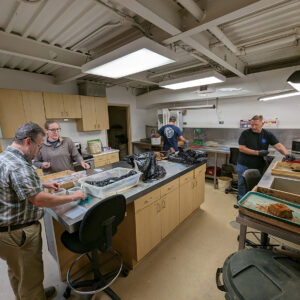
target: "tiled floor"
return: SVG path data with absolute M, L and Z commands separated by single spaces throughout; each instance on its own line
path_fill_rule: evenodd
M 211 300 L 224 299 L 224 294 L 216 288 L 215 277 L 216 269 L 221 266 L 228 255 L 237 250 L 238 245 L 237 240 L 238 230 L 230 226 L 230 221 L 234 220 L 237 212 L 232 206 L 236 201 L 235 195 L 227 195 L 218 190 L 214 190 L 211 182 L 206 182 L 206 199 L 202 207 L 191 216 L 173 232 L 133 270 L 127 278 L 118 278 L 112 287 L 123 300 Z M 44 248 L 45 286 L 54 285 L 58 292 L 55 300 L 64 299 L 62 295 L 65 287 L 59 280 L 57 267 L 55 262 L 48 252 L 45 237 L 43 235 Z M 8 279 L 5 261 L 0 260 L 0 272 L 1 276 L 0 287 L 0 300 L 13 300 L 14 296 Z M 92 299 L 105 300 L 111 299 L 101 293 Z M 69 299 L 85 299 L 74 295 Z

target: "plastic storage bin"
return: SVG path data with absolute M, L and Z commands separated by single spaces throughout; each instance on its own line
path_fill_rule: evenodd
M 103 172 L 82 178 L 78 181 L 83 187 L 85 193 L 99 198 L 103 198 L 109 195 L 118 193 L 119 191 L 127 189 L 134 186 L 138 184 L 140 177 L 142 173 L 137 170 L 137 174 L 131 176 L 123 179 L 116 182 L 103 187 L 99 187 L 91 185 L 86 183 L 86 181 L 101 181 L 113 177 L 119 177 L 127 174 L 127 173 L 133 169 L 126 168 L 122 168 L 118 167 L 119 168 L 114 168 Z

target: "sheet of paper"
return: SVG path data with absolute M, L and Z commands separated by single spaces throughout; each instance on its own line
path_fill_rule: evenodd
M 65 215 L 66 216 L 71 219 L 75 219 L 76 218 L 87 211 L 88 210 L 84 207 L 79 205 L 66 212 Z

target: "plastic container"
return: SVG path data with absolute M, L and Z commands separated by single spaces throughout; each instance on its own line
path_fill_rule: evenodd
M 79 190 L 81 190 L 81 187 L 76 187 L 78 186 L 74 187 L 70 189 L 67 190 L 68 195 L 69 194 L 72 194 Z
M 138 184 L 140 177 L 142 173 L 139 170 L 136 174 L 113 183 L 103 187 L 99 187 L 88 184 L 84 181 L 101 181 L 113 177 L 119 177 L 125 175 L 133 169 L 126 168 L 122 168 L 118 167 L 120 168 L 115 168 L 96 174 L 82 178 L 78 181 L 83 187 L 85 193 L 99 198 L 103 198 L 109 195 L 118 193 L 119 191 L 127 189 L 134 186 Z
M 156 137 L 158 138 L 151 138 L 151 144 L 154 145 L 160 145 L 161 143 L 161 137 Z
M 67 189 L 61 188 L 57 191 L 54 191 L 53 194 L 58 195 L 66 195 L 67 191 L 65 190 Z
M 100 139 L 96 139 L 94 140 L 90 140 L 86 143 L 88 143 L 88 150 L 90 154 L 98 154 L 102 152 L 102 145 Z
M 231 186 L 231 184 L 232 178 L 228 177 L 219 177 L 218 180 L 218 188 L 221 190 L 225 191 L 225 190 L 230 188 Z

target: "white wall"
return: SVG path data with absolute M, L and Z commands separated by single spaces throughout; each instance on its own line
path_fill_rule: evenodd
M 127 89 L 123 87 L 115 86 L 116 87 L 106 88 L 106 95 L 108 103 L 121 104 L 130 104 L 131 131 L 132 135 L 132 141 L 136 141 L 142 138 L 145 138 L 145 129 L 147 113 L 147 110 L 143 109 L 137 109 L 136 104 L 136 96 L 132 93 L 131 89 Z
M 60 85 L 54 84 L 53 76 L 44 75 L 31 73 L 22 71 L 13 70 L 2 68 L 0 68 L 0 88 L 15 89 L 35 91 L 45 92 L 49 92 L 71 94 L 78 94 L 77 85 L 75 81 Z
M 70 94 L 78 94 L 77 85 L 75 81 L 68 83 L 60 85 L 54 84 L 53 77 L 51 76 L 30 73 L 28 72 L 18 71 L 0 68 L 0 88 L 15 89 L 36 91 L 45 92 L 52 92 Z M 104 146 L 106 146 L 106 131 L 78 132 L 76 126 L 76 121 L 71 119 L 67 121 L 58 120 L 62 129 L 61 136 L 66 136 L 72 138 L 73 141 L 77 141 L 81 142 L 83 148 L 85 148 L 87 140 L 98 138 L 100 138 Z M 1 129 L 0 132 L 0 140 L 3 150 L 12 143 L 12 139 L 1 139 Z
M 263 115 L 265 120 L 269 120 L 278 118 L 279 122 L 279 128 L 300 128 L 300 123 L 299 119 L 300 111 L 300 96 L 296 96 L 279 100 L 269 101 L 263 102 L 257 101 L 257 97 L 249 97 L 229 99 L 219 99 L 217 109 L 207 109 L 187 110 L 187 114 L 183 117 L 183 121 L 187 123 L 184 127 L 221 128 L 239 128 L 240 120 L 248 120 L 254 115 L 259 114 Z M 156 109 L 151 109 L 147 115 L 147 125 L 156 125 Z M 219 121 L 224 121 L 224 124 L 219 124 Z

